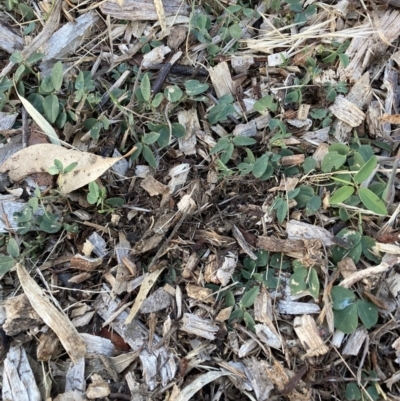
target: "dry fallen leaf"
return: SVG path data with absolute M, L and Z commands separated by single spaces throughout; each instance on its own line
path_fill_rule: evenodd
M 123 158 L 131 155 L 136 148 L 134 148 L 127 154 L 118 158 L 105 158 L 90 153 L 67 149 L 62 147 L 51 144 L 40 144 L 25 148 L 9 157 L 0 167 L 0 172 L 4 173 L 8 171 L 11 181 L 18 181 L 31 174 L 39 172 L 47 172 L 50 167 L 54 165 L 54 160 L 59 159 L 65 168 L 76 161 L 78 166 L 69 173 L 59 176 L 58 183 L 60 190 L 63 194 L 67 194 L 94 181 L 99 177 L 113 165 Z

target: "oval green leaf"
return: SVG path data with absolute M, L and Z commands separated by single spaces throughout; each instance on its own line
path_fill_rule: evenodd
M 158 139 L 160 135 L 159 133 L 155 132 L 150 132 L 149 134 L 145 134 L 143 137 L 143 142 L 148 145 L 155 143 Z
M 229 28 L 229 32 L 232 38 L 237 40 L 241 38 L 242 34 L 242 30 L 239 24 L 232 24 Z
M 377 165 L 377 157 L 374 155 L 366 162 L 354 177 L 354 181 L 359 184 L 360 184 L 370 177 L 374 170 Z
M 229 143 L 228 145 L 222 153 L 220 157 L 221 162 L 225 164 L 226 165 L 231 158 L 232 155 L 234 150 L 234 146 L 233 143 Z
M 10 238 L 7 245 L 7 252 L 10 256 L 14 258 L 19 256 L 19 247 L 17 242 L 14 238 Z
M 335 151 L 327 153 L 322 161 L 321 165 L 321 169 L 324 173 L 328 173 L 332 171 L 332 169 L 336 169 L 336 170 L 342 166 L 345 162 L 346 160 L 346 156 L 342 155 Z
M 331 290 L 331 296 L 333 303 L 332 308 L 335 310 L 342 310 L 349 306 L 349 305 L 353 304 L 356 298 L 354 293 L 350 290 L 341 286 L 334 286 Z
M 181 138 L 185 136 L 186 134 L 186 128 L 181 124 L 176 122 L 171 124 L 172 128 L 172 135 L 176 138 Z
M 62 63 L 59 61 L 53 66 L 51 74 L 51 78 L 54 89 L 54 90 L 59 91 L 61 88 L 63 81 L 63 67 Z
M 245 308 L 251 307 L 254 303 L 256 298 L 259 293 L 259 287 L 253 287 L 253 288 L 246 292 L 243 297 L 241 301 L 240 300 L 240 305 Z
M 383 201 L 376 195 L 373 192 L 367 188 L 360 188 L 358 192 L 361 201 L 367 209 L 379 215 L 387 215 L 388 213 L 385 205 Z
M 378 310 L 376 306 L 370 302 L 363 300 L 358 300 L 357 302 L 358 314 L 362 322 L 367 329 L 371 328 L 377 323 L 378 319 Z
M 334 310 L 334 327 L 346 334 L 350 334 L 356 330 L 358 322 L 357 305 L 353 304 L 342 310 Z
M 210 154 L 214 154 L 224 150 L 229 144 L 230 143 L 230 139 L 228 137 L 224 137 L 219 140 L 215 146 L 211 149 Z
M 233 138 L 233 142 L 235 146 L 248 146 L 252 145 L 256 143 L 256 142 L 257 141 L 252 138 L 244 136 L 236 136 Z
M 14 265 L 16 262 L 12 257 L 6 256 L 0 256 L 0 274 L 4 274 L 8 272 Z
M 346 386 L 345 394 L 345 398 L 350 401 L 357 401 L 361 399 L 361 392 L 356 383 L 348 383 Z
M 50 123 L 54 123 L 56 120 L 58 116 L 59 112 L 59 104 L 58 99 L 56 95 L 48 95 L 50 96 L 46 96 L 43 103 L 44 113 L 46 117 Z
M 209 86 L 208 84 L 199 82 L 198 80 L 190 80 L 186 82 L 185 81 L 185 85 L 186 93 L 190 96 L 195 96 L 200 94 L 203 93 L 208 90 Z
M 142 152 L 143 156 L 147 162 L 151 167 L 156 168 L 157 166 L 156 160 L 153 153 L 150 148 L 146 145 L 143 145 L 143 149 Z
M 254 164 L 252 172 L 254 176 L 254 177 L 259 178 L 263 175 L 267 168 L 268 164 L 269 156 L 265 154 L 264 155 L 257 159 Z
M 345 201 L 353 195 L 354 191 L 355 191 L 353 186 L 343 186 L 336 190 L 330 198 L 328 202 L 332 205 L 344 202 Z
M 143 77 L 141 81 L 140 88 L 142 95 L 145 101 L 149 101 L 150 100 L 151 92 L 150 81 L 149 76 L 146 72 Z

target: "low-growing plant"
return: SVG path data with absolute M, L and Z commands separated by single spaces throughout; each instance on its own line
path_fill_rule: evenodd
M 42 196 L 40 190 L 37 186 L 34 191 L 34 196 L 30 198 L 21 211 L 14 213 L 14 218 L 18 225 L 18 234 L 25 234 L 30 231 L 43 231 L 47 233 L 57 233 L 62 228 L 73 233 L 77 233 L 77 226 L 61 222 L 62 218 L 60 215 L 51 211 L 53 209 L 52 205 L 55 199 L 56 201 L 60 197 L 56 195 L 46 196 Z
M 307 268 L 298 260 L 294 260 L 292 263 L 293 269 L 293 273 L 290 278 L 289 283 L 292 295 L 297 295 L 301 293 L 308 292 L 313 298 L 317 300 L 319 295 L 320 287 L 319 279 L 316 267 L 311 267 Z
M 385 193 L 388 189 L 378 177 L 373 181 L 378 161 L 370 145 L 356 145 L 352 149 L 342 143 L 337 143 L 330 146 L 327 153 L 321 163 L 321 170 L 325 173 L 336 173 L 331 176 L 333 190 L 329 200 L 330 205 L 336 206 L 344 203 L 354 207 L 361 203 L 370 212 L 383 216 L 388 214 L 385 204 L 383 200 Z M 347 219 L 347 214 L 343 210 L 342 216 Z
M 225 299 L 225 303 L 226 307 L 234 307 L 233 311 L 232 311 L 228 321 L 230 323 L 235 322 L 233 321 L 240 323 L 243 319 L 246 325 L 250 330 L 254 331 L 255 323 L 254 319 L 251 315 L 246 309 L 254 305 L 255 300 L 259 293 L 259 287 L 255 286 L 244 293 L 240 301 L 236 304 L 234 295 L 231 290 L 226 292 Z
M 378 319 L 378 308 L 372 303 L 362 299 L 357 299 L 357 298 L 354 292 L 346 288 L 339 286 L 335 286 L 331 288 L 332 307 L 334 314 L 334 326 L 336 328 L 344 333 L 349 334 L 355 331 L 358 325 L 359 318 L 367 329 L 369 329 L 377 323 Z
M 235 276 L 234 280 L 243 284 L 246 290 L 240 300 L 236 302 L 234 294 L 230 289 L 225 294 L 225 303 L 227 307 L 230 306 L 234 307 L 228 321 L 230 324 L 234 321 L 240 323 L 243 319 L 246 325 L 250 330 L 254 331 L 254 327 L 255 323 L 253 318 L 247 310 L 253 305 L 258 294 L 259 294 L 260 284 L 266 288 L 275 289 L 279 286 L 280 281 L 279 276 L 281 270 L 285 270 L 289 268 L 290 264 L 286 256 L 281 253 L 270 253 L 264 250 L 260 250 L 255 253 L 257 260 L 247 257 L 243 258 L 243 267 L 240 272 L 240 276 Z
M 376 401 L 381 397 L 374 382 L 373 381 L 370 385 L 371 379 L 375 381 L 378 377 L 375 371 L 371 371 L 369 374 L 362 371 L 361 378 L 361 386 L 359 386 L 355 383 L 347 383 L 345 391 L 345 398 L 350 401 Z

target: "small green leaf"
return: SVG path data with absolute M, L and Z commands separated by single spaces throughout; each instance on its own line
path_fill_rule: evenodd
M 45 213 L 40 220 L 40 224 L 39 225 L 42 230 L 48 233 L 56 233 L 61 229 L 62 225 L 57 220 L 57 215 L 49 213 Z
M 49 94 L 53 92 L 54 90 L 53 84 L 52 81 L 51 76 L 46 76 L 42 81 L 40 85 L 40 93 L 43 94 Z
M 255 330 L 255 322 L 251 315 L 250 316 L 249 312 L 245 311 L 243 317 L 244 320 L 247 328 L 252 331 L 254 332 Z
M 76 168 L 78 164 L 78 162 L 73 162 L 64 169 L 63 173 L 66 174 L 70 172 Z
M 232 291 L 228 290 L 225 295 L 225 306 L 227 307 L 234 306 L 235 304 L 235 300 L 234 295 Z
M 336 170 L 342 166 L 345 162 L 346 160 L 346 156 L 342 155 L 341 156 L 338 152 L 334 151 L 335 152 L 330 152 L 326 154 L 322 161 L 321 165 L 321 169 L 324 173 L 328 173 L 332 171 L 332 169 L 336 169 Z
M 301 209 L 305 207 L 309 199 L 313 196 L 314 196 L 314 189 L 306 185 L 301 185 L 299 188 L 299 192 L 297 196 L 296 195 L 294 199 L 295 199 L 297 203 L 297 207 Z
M 232 38 L 237 40 L 241 38 L 242 36 L 242 30 L 239 24 L 232 24 L 229 28 L 229 32 Z
M 186 128 L 181 124 L 176 122 L 171 124 L 172 130 L 172 135 L 176 138 L 181 138 L 185 137 L 186 133 Z
M 63 165 L 61 161 L 57 159 L 55 159 L 54 162 L 54 164 L 59 171 L 62 171 L 63 169 Z
M 325 63 L 330 63 L 334 62 L 337 56 L 337 53 L 336 52 L 332 52 L 331 54 L 322 59 L 322 62 Z
M 196 96 L 208 90 L 209 86 L 208 84 L 199 82 L 198 80 L 190 80 L 185 82 L 185 86 L 186 92 L 188 96 Z
M 64 127 L 67 121 L 67 113 L 63 111 L 58 116 L 55 123 L 58 128 L 61 129 Z
M 62 64 L 59 60 L 53 67 L 52 69 L 51 76 L 52 83 L 55 90 L 58 91 L 60 90 L 63 82 L 63 66 Z
M 308 214 L 312 214 L 317 212 L 320 209 L 322 202 L 320 197 L 316 195 L 313 195 L 308 201 L 306 205 L 306 210 Z
M 381 257 L 371 250 L 376 245 L 376 241 L 372 238 L 368 236 L 363 236 L 361 241 L 362 245 L 362 252 L 365 257 L 371 261 L 377 264 L 381 264 Z
M 304 173 L 307 174 L 315 169 L 316 165 L 316 160 L 312 157 L 307 157 L 304 162 L 303 165 Z
M 378 310 L 376 306 L 370 302 L 363 300 L 358 300 L 357 302 L 358 314 L 362 322 L 367 329 L 371 328 L 377 323 L 378 319 Z
M 342 65 L 346 68 L 349 64 L 350 61 L 348 56 L 345 54 L 339 54 L 339 59 Z
M 306 290 L 307 286 L 306 283 L 306 279 L 308 274 L 308 270 L 304 267 L 298 267 L 291 276 L 289 282 L 290 289 L 292 295 L 296 295 Z
M 21 52 L 17 51 L 12 54 L 10 58 L 10 61 L 16 64 L 22 63 L 23 59 Z
M 17 242 L 14 238 L 9 238 L 9 240 L 7 246 L 7 252 L 10 256 L 14 258 L 18 257 L 20 253 L 19 248 L 19 246 Z
M 257 141 L 252 138 L 244 136 L 235 136 L 232 141 L 235 146 L 248 146 L 252 145 L 256 143 L 256 142 Z
M 288 205 L 286 201 L 280 198 L 277 198 L 274 205 L 274 209 L 277 211 L 276 213 L 278 221 L 282 224 L 284 221 L 287 215 L 288 207 Z
M 99 189 L 99 187 L 96 182 L 92 181 L 94 182 L 90 182 L 88 186 L 89 190 L 89 192 L 87 195 L 87 200 L 89 203 L 90 204 L 94 204 L 96 203 L 98 199 L 100 194 Z
M 160 136 L 157 142 L 161 149 L 162 148 L 168 146 L 171 140 L 171 134 L 170 129 L 168 125 L 163 125 L 161 129 L 159 129 L 158 134 L 159 132 Z
M 230 143 L 230 138 L 228 137 L 224 137 L 220 139 L 219 139 L 216 145 L 211 149 L 210 154 L 214 154 L 219 152 L 222 151 L 227 148 L 227 147 Z
M 146 145 L 143 145 L 143 150 L 142 152 L 143 156 L 147 162 L 151 167 L 155 169 L 157 167 L 157 163 L 153 153 L 150 148 Z
M 220 98 L 221 103 L 212 107 L 208 113 L 208 117 L 210 124 L 214 125 L 215 124 L 222 121 L 226 120 L 229 114 L 231 114 L 235 113 L 235 109 L 234 108 L 231 104 L 227 104 L 223 103 Z
M 342 203 L 352 196 L 355 190 L 353 186 L 343 186 L 336 190 L 330 198 L 328 202 L 332 205 L 340 203 Z
M 381 199 L 370 190 L 367 188 L 360 188 L 358 192 L 361 201 L 367 209 L 379 215 L 386 215 L 389 213 L 388 212 L 384 203 Z
M 234 150 L 234 146 L 233 143 L 229 143 L 228 145 L 221 154 L 220 157 L 221 162 L 225 164 L 227 164 L 229 160 L 230 160 Z
M 345 394 L 345 398 L 350 401 L 357 401 L 361 399 L 361 392 L 356 383 L 349 383 L 346 385 Z
M 151 89 L 149 76 L 146 72 L 146 74 L 144 74 L 142 79 L 141 82 L 140 87 L 142 95 L 145 101 L 149 101 L 151 96 Z
M 331 152 L 336 152 L 340 154 L 341 155 L 346 155 L 350 152 L 350 148 L 346 145 L 342 143 L 333 143 L 328 147 L 328 151 Z
M 347 241 L 349 245 L 348 249 L 336 246 L 332 247 L 332 257 L 334 262 L 337 263 L 342 260 L 346 256 L 347 256 L 353 259 L 354 263 L 358 263 L 360 259 L 362 251 L 362 247 L 361 240 L 362 237 L 360 233 L 346 228 L 342 230 L 337 234 L 338 237 Z
M 254 304 L 255 300 L 259 293 L 259 287 L 253 287 L 253 288 L 246 292 L 240 302 L 241 307 L 245 308 L 249 308 L 250 307 Z
M 252 172 L 254 176 L 254 177 L 259 178 L 263 175 L 267 168 L 268 164 L 269 156 L 268 154 L 264 154 L 264 155 L 257 159 L 254 164 Z
M 54 123 L 56 120 L 59 113 L 59 104 L 58 99 L 56 95 L 48 95 L 50 96 L 46 96 L 43 103 L 44 113 L 46 117 L 50 123 Z
M 152 132 L 148 134 L 145 134 L 143 137 L 143 142 L 148 145 L 155 143 L 158 139 L 160 135 L 160 134 L 156 132 Z
M 308 289 L 313 298 L 317 300 L 319 296 L 320 286 L 320 284 L 317 272 L 315 268 L 311 268 L 310 270 L 308 284 Z
M 47 171 L 50 175 L 55 175 L 60 174 L 60 170 L 55 166 L 52 166 L 48 168 Z
M 1 77 L 0 80 L 0 92 L 2 93 L 10 89 L 13 85 L 13 81 L 9 79 L 6 77 Z
M 135 161 L 140 155 L 142 151 L 143 147 L 144 146 L 140 143 L 138 143 L 135 145 L 136 149 L 132 154 L 130 158 L 133 161 Z
M 254 109 L 260 113 L 262 113 L 267 109 L 274 112 L 276 111 L 278 104 L 273 101 L 274 100 L 272 96 L 271 95 L 267 95 L 256 101 L 254 105 Z
M 239 322 L 243 319 L 244 313 L 243 309 L 237 309 L 232 312 L 229 318 L 229 322 L 235 321 Z
M 164 91 L 164 95 L 171 103 L 178 102 L 182 97 L 183 93 L 181 89 L 177 86 L 175 85 L 167 87 Z
M 164 98 L 163 94 L 161 93 L 157 93 L 152 101 L 152 106 L 156 108 L 159 106 Z
M 28 71 L 24 64 L 20 64 L 22 65 L 19 65 L 14 75 L 14 78 L 15 82 L 19 82 L 20 79 L 26 71 Z
M 377 157 L 374 155 L 365 163 L 354 177 L 355 184 L 356 183 L 360 184 L 370 177 L 372 173 L 377 165 Z
M 36 63 L 41 60 L 44 56 L 44 53 L 42 53 L 36 52 L 27 59 L 26 64 L 30 66 L 34 65 Z
M 259 250 L 261 251 L 256 252 L 257 260 L 257 266 L 262 267 L 266 266 L 269 260 L 269 252 L 264 250 Z
M 335 310 L 341 310 L 345 308 L 354 303 L 354 302 L 356 298 L 354 293 L 350 290 L 341 286 L 334 286 L 331 290 L 331 296 L 333 304 L 332 307 Z
M 316 108 L 312 110 L 311 110 L 310 114 L 312 118 L 318 119 L 322 120 L 323 119 L 327 116 L 327 110 L 323 108 Z
M 334 310 L 334 327 L 346 334 L 350 334 L 356 330 L 358 322 L 357 309 L 357 305 L 354 303 L 341 310 Z
M 22 17 L 28 21 L 32 20 L 34 17 L 34 13 L 32 8 L 25 4 L 21 3 L 19 3 L 18 6 L 19 11 L 21 12 Z
M 294 91 L 289 92 L 284 99 L 285 103 L 295 103 L 299 101 L 299 94 L 298 90 L 294 90 Z
M 0 274 L 4 274 L 8 272 L 15 264 L 16 262 L 12 257 L 6 256 L 1 256 L 0 254 Z
M 110 198 L 106 199 L 105 203 L 113 207 L 120 207 L 124 205 L 125 203 L 125 199 L 116 197 L 112 197 L 114 198 Z

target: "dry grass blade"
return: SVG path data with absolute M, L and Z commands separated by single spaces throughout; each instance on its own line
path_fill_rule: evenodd
M 138 312 L 142 304 L 146 298 L 148 293 L 155 284 L 159 276 L 162 272 L 164 270 L 165 266 L 153 272 L 146 275 L 141 285 L 139 293 L 137 296 L 128 316 L 125 323 L 128 324 L 132 321 Z
M 193 395 L 202 388 L 209 383 L 212 382 L 221 377 L 230 374 L 229 372 L 215 371 L 213 372 L 209 372 L 201 375 L 190 384 L 181 390 L 179 394 L 173 401 L 187 401 L 191 400 Z
M 16 269 L 21 285 L 33 308 L 43 320 L 56 334 L 60 340 L 61 343 L 73 361 L 75 363 L 86 354 L 86 345 L 81 337 L 66 315 L 57 309 L 50 301 L 44 292 L 29 274 L 23 265 L 17 264 Z

